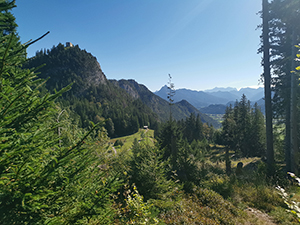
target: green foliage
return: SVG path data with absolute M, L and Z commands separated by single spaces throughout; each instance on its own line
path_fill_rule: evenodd
M 241 152 L 243 156 L 263 156 L 265 152 L 265 148 L 264 145 L 265 141 L 264 122 L 264 117 L 256 103 L 253 108 L 250 105 L 250 100 L 249 102 L 244 94 L 240 101 L 241 102 L 236 102 L 234 109 L 232 106 L 227 107 L 222 124 L 222 135 L 223 143 L 229 147 L 237 152 Z
M 161 218 L 168 224 L 202 224 L 206 225 L 219 224 L 226 224 L 230 225 L 236 224 L 236 216 L 238 215 L 242 216 L 241 211 L 236 208 L 229 202 L 223 199 L 220 195 L 213 191 L 206 189 L 197 188 L 192 195 L 186 197 L 177 207 L 177 208 L 168 212 L 161 214 Z
M 130 166 L 131 168 L 129 173 L 130 177 L 130 182 L 136 185 L 139 191 L 146 201 L 151 199 L 154 204 L 159 207 L 168 207 L 168 202 L 172 205 L 171 201 L 176 199 L 176 194 L 181 188 L 171 179 L 167 179 L 166 162 L 162 160 L 162 156 L 156 148 L 153 148 L 146 145 L 135 142 L 132 148 L 132 158 L 130 162 Z
M 298 218 L 298 222 L 300 222 L 300 202 L 297 202 L 292 199 L 293 195 L 288 194 L 285 189 L 279 186 L 276 187 L 278 193 L 282 198 L 289 209 L 288 211 Z M 295 180 L 297 185 L 300 186 L 300 180 L 295 174 L 288 172 L 289 176 L 291 176 L 291 178 Z
M 123 146 L 125 144 L 120 140 L 119 139 L 115 141 L 114 146 Z
M 95 219 L 104 223 L 111 223 L 113 218 L 111 194 L 121 185 L 113 170 L 106 171 L 102 168 L 109 168 L 110 162 L 107 158 L 103 144 L 106 139 L 106 135 L 99 125 L 93 126 L 88 132 L 75 127 L 71 130 L 65 130 L 70 128 L 70 123 L 62 118 L 57 122 L 61 110 L 54 103 L 55 99 L 71 87 L 68 86 L 53 94 L 46 93 L 42 97 L 39 91 L 44 81 L 37 79 L 33 69 L 21 69 L 22 64 L 25 60 L 27 46 L 21 45 L 14 32 L 6 32 L 11 29 L 3 24 L 1 19 L 1 29 L 0 37 L 2 45 L 0 47 L 0 87 L 1 91 L 0 104 L 0 224 L 36 224 L 40 223 L 55 224 L 85 224 Z M 14 5 L 1 0 L 0 9 L 2 18 L 12 17 L 6 10 Z M 99 141 L 99 145 L 94 144 Z
M 143 196 L 140 195 L 136 187 L 134 185 L 133 187 L 133 191 L 127 190 L 128 194 L 125 200 L 126 204 L 119 212 L 117 221 L 114 222 L 117 224 L 141 224 L 150 225 L 159 224 L 159 221 L 152 212 L 153 210 L 153 206 L 149 203 L 143 201 Z
M 88 128 L 91 121 L 95 123 L 106 119 L 105 127 L 110 137 L 115 137 L 128 135 L 137 132 L 140 127 L 147 124 L 151 128 L 156 128 L 158 120 L 157 117 L 148 106 L 147 106 L 139 99 L 135 99 L 129 95 L 126 91 L 117 85 L 112 81 L 107 80 L 99 65 L 96 58 L 84 50 L 81 50 L 78 45 L 70 48 L 65 48 L 63 44 L 59 44 L 50 50 L 37 52 L 35 57 L 29 59 L 23 67 L 26 68 L 36 68 L 43 64 L 46 65 L 37 70 L 39 73 L 38 77 L 45 79 L 50 78 L 46 84 L 46 88 L 51 91 L 60 89 L 68 84 L 73 83 L 72 88 L 69 92 L 63 94 L 61 98 L 57 100 L 62 108 L 68 108 L 70 112 L 71 117 L 79 127 Z
M 288 211 L 284 208 L 279 207 L 270 212 L 270 215 L 272 218 L 276 223 L 276 224 L 289 225 L 294 225 L 299 224 L 299 222 L 296 217 L 295 215 L 286 212 Z
M 160 130 L 157 138 L 160 147 L 163 151 L 163 160 L 169 160 L 170 168 L 169 176 L 174 174 L 170 172 L 172 171 L 177 173 L 178 178 L 184 185 L 184 190 L 188 192 L 192 192 L 193 186 L 199 184 L 200 180 L 200 175 L 199 162 L 204 161 L 204 154 L 207 153 L 210 147 L 207 141 L 204 137 L 204 132 L 201 121 L 199 116 L 196 117 L 193 113 L 191 116 L 184 121 L 177 121 L 171 120 L 165 123 Z M 207 130 L 214 129 L 212 126 Z
M 210 189 L 218 193 L 224 197 L 226 199 L 231 197 L 234 192 L 233 186 L 233 182 L 232 177 L 228 177 L 227 175 L 223 174 L 220 175 L 212 173 L 210 173 L 204 178 L 206 179 L 202 182 L 201 183 L 205 188 Z

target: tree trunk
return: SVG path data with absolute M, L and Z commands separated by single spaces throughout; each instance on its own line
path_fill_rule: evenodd
M 267 167 L 268 171 L 267 171 L 269 176 L 273 176 L 275 172 L 274 165 L 274 159 L 273 138 L 272 115 L 271 91 L 270 83 L 271 79 L 270 66 L 270 55 L 269 51 L 270 47 L 269 40 L 269 17 L 268 0 L 263 0 L 262 4 L 263 12 L 263 57 L 264 75 L 264 79 L 265 101 L 266 124 L 266 136 L 267 152 L 266 157 L 267 155 Z
M 226 146 L 225 158 L 226 170 L 226 174 L 229 176 L 231 173 L 231 163 L 229 153 L 229 148 L 230 147 Z
M 291 95 L 290 120 L 291 136 L 290 134 L 291 148 L 291 155 L 290 153 L 291 161 L 291 172 L 296 173 L 294 174 L 298 175 L 298 150 L 297 129 L 297 117 L 296 112 L 297 114 L 296 97 L 297 99 L 296 90 L 296 79 L 295 72 L 292 72 L 291 73 Z M 295 59 L 294 61 L 295 55 L 295 46 L 294 48 L 295 40 L 295 33 L 293 30 L 292 35 L 292 64 L 291 62 L 292 67 L 292 71 L 296 70 L 295 69 Z

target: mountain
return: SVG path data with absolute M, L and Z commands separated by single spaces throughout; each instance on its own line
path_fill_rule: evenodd
M 105 127 L 110 137 L 122 136 L 134 133 L 143 125 L 147 125 L 151 128 L 156 128 L 159 120 L 156 114 L 139 99 L 134 98 L 123 89 L 112 84 L 105 76 L 96 58 L 85 50 L 80 49 L 77 45 L 73 47 L 68 47 L 60 44 L 50 50 L 37 52 L 36 56 L 29 59 L 24 68 L 35 68 L 45 63 L 45 66 L 38 69 L 39 74 L 39 78 L 48 79 L 45 85 L 48 90 L 58 90 L 72 83 L 72 88 L 69 92 L 64 93 L 62 97 L 58 99 L 58 103 L 62 109 L 67 109 L 73 121 L 81 127 L 90 127 L 90 121 L 97 123 L 106 120 Z
M 161 98 L 150 91 L 145 85 L 139 84 L 133 80 L 125 80 L 123 79 L 118 81 L 116 80 L 110 80 L 113 84 L 122 88 L 129 94 L 134 98 L 138 98 L 151 109 L 156 113 L 161 121 L 165 121 L 169 119 L 169 115 L 170 107 L 169 102 Z M 177 120 L 183 119 L 187 117 L 192 113 L 199 114 L 202 121 L 204 123 L 212 124 L 216 128 L 220 127 L 220 124 L 207 115 L 202 113 L 191 104 L 185 100 L 182 100 L 171 106 L 172 114 L 173 118 Z
M 240 100 L 241 97 L 244 93 L 246 96 L 253 104 L 263 98 L 264 94 L 264 89 L 260 87 L 256 89 L 254 88 L 243 88 L 239 90 L 230 87 L 224 88 L 217 87 L 212 89 L 204 91 L 197 91 L 185 89 L 178 89 L 175 91 L 174 102 L 178 102 L 184 100 L 188 101 L 190 103 L 195 107 L 202 112 L 213 114 L 220 114 L 216 112 L 220 112 L 224 111 L 219 108 L 223 105 L 222 109 L 223 108 L 230 104 L 235 104 L 236 100 Z M 166 85 L 159 90 L 154 93 L 162 98 L 167 100 L 167 95 L 169 90 Z
M 248 100 L 249 99 L 251 101 L 257 101 L 262 98 L 263 98 L 264 94 L 264 88 L 260 87 L 256 89 L 255 88 L 251 88 L 247 87 L 249 88 L 241 88 L 238 92 L 240 97 L 241 96 L 243 95 L 241 94 L 245 94 Z
M 38 51 L 36 54 L 36 56 L 29 59 L 26 67 L 33 67 L 37 68 L 44 64 L 44 66 L 37 71 L 40 72 L 39 77 L 45 79 L 50 78 L 46 85 L 49 90 L 60 89 L 68 85 L 73 82 L 75 82 L 72 86 L 72 93 L 79 95 L 87 89 L 92 86 L 96 86 L 102 84 L 107 84 L 107 80 L 96 58 L 92 54 L 80 49 L 78 45 L 71 47 L 67 48 L 63 44 L 59 44 L 50 50 Z
M 139 127 L 146 125 L 153 129 L 157 128 L 159 122 L 167 120 L 169 113 L 169 106 L 168 102 L 155 95 L 144 86 L 137 83 L 133 80 L 126 81 L 126 80 L 117 81 L 113 80 L 108 80 L 103 72 L 97 59 L 85 50 L 80 49 L 78 45 L 71 47 L 65 47 L 62 43 L 51 49 L 37 52 L 35 57 L 30 58 L 24 66 L 24 68 L 37 68 L 39 78 L 48 79 L 45 86 L 49 90 L 58 90 L 72 83 L 72 89 L 64 94 L 58 99 L 58 103 L 62 109 L 67 109 L 73 121 L 81 127 L 86 127 L 90 126 L 90 121 L 97 123 L 106 120 L 105 127 L 110 137 L 122 136 L 131 134 L 137 131 Z M 192 106 L 187 104 L 178 103 L 172 107 L 174 119 L 182 119 L 190 115 L 190 112 L 201 113 Z M 201 119 L 217 127 L 217 123 L 205 115 L 201 115 Z M 45 66 L 38 68 L 44 64 Z
M 182 100 L 186 100 L 198 109 L 209 105 L 212 104 L 221 104 L 227 100 L 225 99 L 220 97 L 216 97 L 208 93 L 206 93 L 202 91 L 196 91 L 185 89 L 177 89 L 176 92 L 174 96 L 174 102 L 178 102 Z M 165 84 L 160 90 L 155 92 L 155 94 L 166 100 L 168 95 L 167 95 L 169 90 L 167 86 Z
M 216 87 L 212 89 L 208 89 L 204 91 L 207 92 L 217 92 L 221 91 L 222 92 L 226 92 L 237 91 L 237 89 L 236 88 L 228 87 L 227 88 L 221 87 Z
M 237 91 L 225 92 L 227 91 L 219 91 L 215 92 L 210 92 L 209 94 L 216 97 L 221 98 L 226 100 L 224 102 L 232 101 L 234 99 L 239 99 L 240 97 Z M 216 104 L 215 102 L 214 104 Z
M 225 111 L 227 106 L 222 104 L 212 104 L 206 107 L 200 108 L 199 111 L 206 114 L 225 114 Z

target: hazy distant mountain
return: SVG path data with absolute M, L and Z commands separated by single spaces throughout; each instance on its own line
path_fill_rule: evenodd
M 204 91 L 197 91 L 186 89 L 177 89 L 174 98 L 174 102 L 178 102 L 182 100 L 186 100 L 202 112 L 206 112 L 212 114 L 220 114 L 216 112 L 223 112 L 223 108 L 230 104 L 235 104 L 236 100 L 240 100 L 242 95 L 245 94 L 246 96 L 253 104 L 257 101 L 263 98 L 264 95 L 263 88 L 242 88 L 238 91 L 236 88 L 226 87 L 228 88 L 217 87 L 212 89 Z M 162 98 L 167 100 L 168 88 L 165 84 L 160 90 L 154 93 Z M 220 107 L 222 104 L 224 107 Z M 212 110 L 216 108 L 216 111 Z
M 229 87 L 223 88 L 225 87 L 216 87 L 212 89 L 208 89 L 203 92 L 218 92 L 219 91 L 224 92 L 237 91 L 237 89 L 235 88 Z
M 206 107 L 200 108 L 199 111 L 206 114 L 225 114 L 225 111 L 227 106 L 222 104 L 214 104 L 210 105 Z
M 249 88 L 249 87 L 247 88 L 241 88 L 238 92 L 241 97 L 243 93 L 244 94 L 245 94 L 248 100 L 249 99 L 251 101 L 256 101 L 260 99 L 264 96 L 264 89 L 262 87 L 256 88 L 258 89 L 253 88 Z
M 198 109 L 209 105 L 212 104 L 222 104 L 228 100 L 226 98 L 218 97 L 214 96 L 209 93 L 208 93 L 201 91 L 197 91 L 186 89 L 178 89 L 177 91 L 176 89 L 176 93 L 174 96 L 174 102 L 178 102 L 182 100 L 186 100 L 187 101 L 191 104 Z M 167 86 L 165 84 L 160 90 L 155 92 L 155 94 L 166 100 L 167 100 L 168 92 L 169 91 Z
M 230 101 L 234 99 L 239 99 L 240 97 L 238 92 L 236 91 L 229 92 L 225 91 L 218 91 L 216 92 L 210 92 L 209 94 L 216 97 L 220 98 L 225 99 L 225 102 Z

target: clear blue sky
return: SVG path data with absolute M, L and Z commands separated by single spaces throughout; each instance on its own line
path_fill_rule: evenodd
M 28 55 L 33 56 L 37 50 L 50 48 L 59 43 L 71 42 L 86 50 L 96 57 L 108 79 L 133 79 L 145 85 L 152 91 L 156 91 L 168 82 L 168 74 L 171 74 L 176 89 L 185 88 L 196 90 L 210 89 L 214 87 L 234 87 L 238 88 L 258 85 L 262 69 L 260 65 L 261 57 L 257 52 L 260 40 L 259 38 L 261 31 L 255 28 L 262 22 L 257 13 L 261 8 L 261 1 L 257 0 L 86 0 L 16 0 L 17 7 L 12 11 L 15 16 L 19 26 L 18 31 L 22 42 L 37 38 L 48 31 L 51 31 L 49 35 L 29 48 Z

